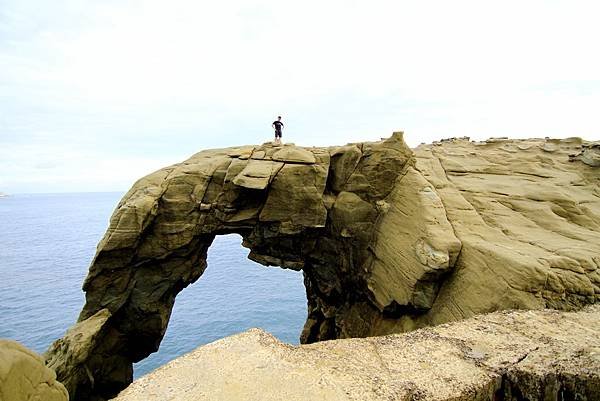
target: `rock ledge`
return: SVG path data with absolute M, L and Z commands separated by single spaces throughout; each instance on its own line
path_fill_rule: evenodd
M 216 400 L 362 400 L 561 400 L 600 400 L 600 306 L 594 306 L 575 313 L 552 311 L 522 311 L 498 312 L 432 328 L 421 329 L 407 334 L 368 338 L 327 341 L 309 345 L 293 346 L 282 343 L 264 331 L 255 329 L 205 345 L 137 380 L 118 396 L 115 401 Z

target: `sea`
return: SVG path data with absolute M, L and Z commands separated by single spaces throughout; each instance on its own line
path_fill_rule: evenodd
M 14 339 L 41 354 L 75 322 L 84 302 L 84 294 L 81 287 L 97 245 L 108 225 L 109 218 L 123 193 L 101 193 L 22 194 L 0 197 L 0 338 Z M 167 331 L 158 351 L 134 365 L 134 376 L 138 377 L 199 346 L 259 326 L 286 343 L 297 344 L 307 314 L 306 297 L 301 272 L 272 267 L 265 267 L 247 259 L 248 250 L 241 246 L 241 237 L 237 235 L 217 236 L 208 253 L 208 267 L 200 279 L 185 289 L 177 296 Z

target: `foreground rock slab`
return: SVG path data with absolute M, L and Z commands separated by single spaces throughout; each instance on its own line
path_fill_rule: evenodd
M 56 381 L 56 375 L 54 371 L 46 367 L 42 357 L 15 341 L 0 339 L 0 401 L 68 401 L 69 397 L 66 389 L 60 382 Z
M 600 400 L 600 306 L 593 306 L 579 312 L 537 311 L 499 312 L 433 328 L 421 329 L 407 334 L 368 338 L 327 341 L 309 345 L 293 346 L 282 343 L 266 332 L 255 329 L 211 343 L 173 361 L 136 381 L 114 400 L 120 401 L 215 400 L 455 400 Z

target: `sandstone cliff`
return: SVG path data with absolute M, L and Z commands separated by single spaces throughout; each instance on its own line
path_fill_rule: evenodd
M 482 400 L 572 400 L 589 401 L 600 400 L 600 307 L 594 306 L 580 312 L 535 311 L 498 312 L 455 323 L 414 331 L 408 334 L 321 342 L 297 347 L 282 343 L 269 334 L 255 329 L 205 345 L 137 380 L 117 397 L 114 401 L 164 401 L 168 400 L 211 401 L 301 401 L 310 400 L 335 401 L 454 400 L 469 401 Z
M 542 309 L 546 307 L 569 310 L 600 300 L 600 172 L 597 165 L 599 147 L 576 138 L 564 140 L 491 140 L 480 143 L 459 139 L 419 147 L 413 152 L 405 145 L 400 132 L 385 141 L 326 148 L 275 147 L 270 144 L 199 152 L 182 163 L 158 171 L 138 181 L 118 205 L 85 280 L 86 303 L 75 326 L 49 349 L 46 359 L 75 400 L 110 398 L 132 381 L 132 363 L 157 350 L 166 328 L 176 294 L 201 276 L 206 266 L 206 252 L 216 234 L 239 233 L 251 251 L 249 257 L 259 263 L 303 270 L 308 302 L 308 317 L 300 339 L 304 343 L 340 338 L 372 336 L 405 331 L 506 308 Z

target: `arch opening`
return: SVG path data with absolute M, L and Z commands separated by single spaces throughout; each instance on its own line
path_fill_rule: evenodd
M 157 352 L 152 354 L 134 365 L 134 379 L 199 346 L 254 327 L 259 327 L 269 332 L 284 342 L 297 344 L 307 315 L 306 296 L 301 272 L 285 269 L 265 267 L 248 259 L 248 249 L 242 247 L 242 237 L 237 234 L 218 235 L 208 250 L 207 261 L 207 268 L 199 280 L 186 288 L 177 296 L 166 333 Z

